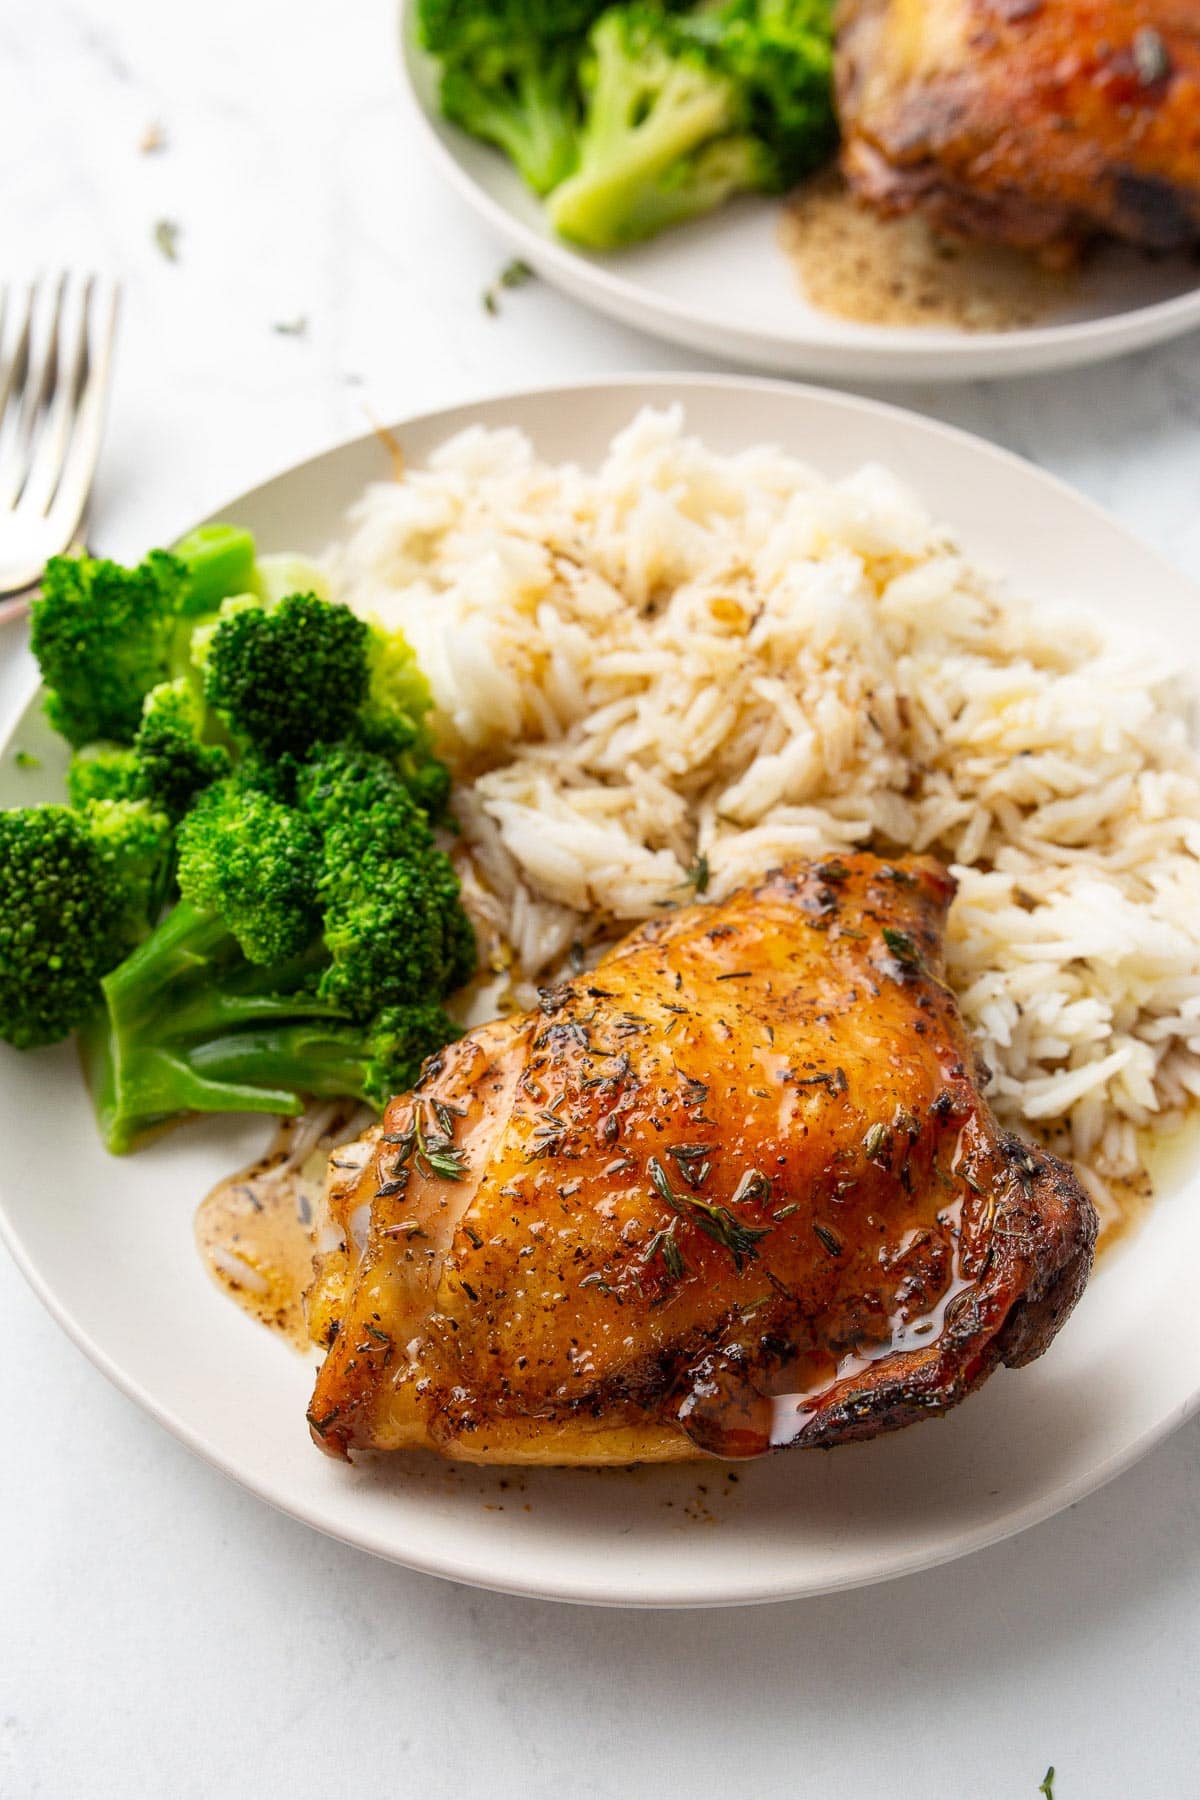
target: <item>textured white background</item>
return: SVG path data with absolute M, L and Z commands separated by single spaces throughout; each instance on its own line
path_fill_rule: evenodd
M 755 1611 L 654 1616 L 561 1609 L 459 1589 L 370 1561 L 273 1514 L 186 1453 L 105 1384 L 43 1314 L 11 1267 L 0 1258 L 0 1312 L 6 1328 L 0 1494 L 0 1793 L 4 1800 L 381 1794 L 453 1800 L 478 1792 L 524 1800 L 895 1795 L 930 1800 L 1034 1800 L 1047 1763 L 1058 1765 L 1057 1800 L 1170 1800 L 1200 1791 L 1195 1673 L 1200 1653 L 1200 1421 L 1185 1429 L 1134 1471 L 1064 1517 L 965 1563 L 873 1591 Z M 498 389 L 594 372 L 707 365 L 589 316 L 540 286 L 507 295 L 496 320 L 479 303 L 504 256 L 424 168 L 398 103 L 391 0 L 5 0 L 0 10 L 0 273 L 89 261 L 121 273 L 126 293 L 117 386 L 91 533 L 97 547 L 134 554 L 272 472 L 378 420 Z M 1200 578 L 1200 345 L 1195 338 L 1111 367 L 1059 377 L 892 395 L 999 441 L 1074 481 Z M 0 633 L 0 722 L 29 680 L 20 629 Z M 180 222 L 180 263 L 166 263 L 150 241 L 158 217 Z M 162 155 L 139 156 L 138 137 L 157 118 L 170 138 Z M 307 316 L 304 339 L 275 336 L 272 323 Z

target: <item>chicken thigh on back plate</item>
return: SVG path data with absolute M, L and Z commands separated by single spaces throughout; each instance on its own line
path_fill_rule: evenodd
M 886 214 L 920 210 L 938 228 L 1028 248 L 1062 252 L 1100 232 L 1157 250 L 1180 248 L 1200 237 L 1200 0 L 838 0 L 837 91 L 843 138 L 842 163 L 852 188 Z
M 782 1443 L 830 1444 L 891 1428 L 956 1404 L 1001 1361 L 1019 1365 L 1044 1349 L 1078 1296 L 1090 1270 L 1096 1216 L 1069 1169 L 999 1131 L 980 1093 L 981 1080 L 952 995 L 942 982 L 941 935 L 954 884 L 934 861 L 857 855 L 789 868 L 721 903 L 688 905 L 633 933 L 592 970 L 543 995 L 539 1012 L 483 1026 L 438 1056 L 367 1138 L 335 1156 L 329 1203 L 340 1246 L 324 1258 L 309 1304 L 314 1337 L 329 1346 L 308 1419 L 327 1452 L 424 1445 L 467 1461 L 592 1463 L 755 1455 Z

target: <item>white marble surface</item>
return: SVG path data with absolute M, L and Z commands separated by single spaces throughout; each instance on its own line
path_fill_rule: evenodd
M 1047 1763 L 1058 1766 L 1057 1800 L 1155 1800 L 1200 1789 L 1195 1670 L 1200 1651 L 1200 1420 L 1068 1515 L 965 1563 L 874 1591 L 750 1612 L 652 1616 L 560 1609 L 458 1589 L 369 1561 L 273 1514 L 186 1453 L 111 1389 L 57 1330 L 1 1257 L 0 1304 L 6 1324 L 4 1452 L 0 1460 L 0 1793 L 5 1800 L 288 1795 L 322 1792 L 543 1797 L 901 1795 L 933 1800 L 1034 1800 Z M 116 390 L 91 530 L 95 545 L 118 555 L 161 541 L 241 488 L 375 420 L 492 390 L 595 372 L 704 365 L 702 361 L 593 318 L 538 286 L 507 295 L 495 320 L 479 302 L 503 255 L 420 164 L 396 94 L 392 0 L 174 0 L 4 0 L 0 29 L 0 273 L 89 260 L 121 274 L 126 295 Z M 1074 481 L 1200 578 L 1200 345 L 1195 337 L 1111 367 L 1008 384 L 893 392 L 893 397 L 988 435 Z M 0 720 L 29 679 L 20 629 L 0 633 Z M 180 261 L 172 266 L 152 246 L 160 217 L 180 222 Z M 168 136 L 160 155 L 139 155 L 138 138 L 157 119 Z M 304 338 L 276 336 L 273 322 L 307 316 Z

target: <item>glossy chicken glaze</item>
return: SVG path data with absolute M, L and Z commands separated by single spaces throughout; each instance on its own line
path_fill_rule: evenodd
M 839 0 L 837 80 L 845 172 L 854 190 L 885 212 L 919 210 L 941 229 L 1030 248 L 1061 249 L 1102 231 L 1154 249 L 1179 248 L 1200 237 L 1200 0 Z
M 954 1000 L 941 979 L 941 937 L 953 882 L 928 858 L 891 863 L 860 855 L 791 868 L 717 905 L 692 904 L 632 934 L 595 969 L 543 994 L 540 1011 L 478 1029 L 429 1064 L 415 1093 L 393 1101 L 380 1128 L 335 1158 L 329 1205 L 342 1245 L 324 1260 L 309 1306 L 313 1335 L 330 1346 L 308 1416 L 316 1439 L 330 1453 L 421 1444 L 465 1460 L 597 1463 L 759 1454 L 783 1442 L 828 1443 L 871 1434 L 954 1404 L 1001 1359 L 1019 1363 L 1043 1348 L 1079 1294 L 1090 1267 L 1096 1218 L 1066 1167 L 1001 1135 L 988 1111 Z

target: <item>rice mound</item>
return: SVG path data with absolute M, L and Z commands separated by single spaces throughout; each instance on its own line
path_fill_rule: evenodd
M 994 1077 L 988 1096 L 1000 1117 L 1074 1156 L 1110 1224 L 1122 1207 L 1116 1185 L 1139 1176 L 1141 1129 L 1176 1125 L 1200 1082 L 1200 761 L 1189 745 L 1188 701 L 1163 652 L 1118 640 L 1095 623 L 1005 598 L 891 474 L 873 465 L 836 484 L 769 446 L 719 456 L 686 434 L 681 410 L 643 411 L 616 437 L 599 472 L 542 463 L 519 431 L 469 429 L 441 447 L 427 468 L 370 489 L 353 512 L 351 537 L 329 556 L 336 591 L 359 610 L 405 629 L 431 682 L 463 830 L 465 893 L 503 955 L 510 948 L 518 1000 L 568 958 L 695 891 L 718 897 L 791 857 L 863 845 L 936 853 L 960 882 L 950 921 L 949 976 Z

